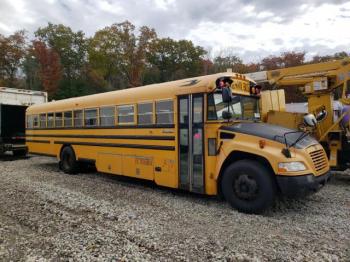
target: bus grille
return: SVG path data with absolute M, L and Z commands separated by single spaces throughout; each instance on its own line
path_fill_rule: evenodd
M 314 166 L 317 172 L 318 172 L 327 167 L 328 167 L 328 160 L 325 154 L 323 149 L 320 149 L 312 152 L 310 152 L 310 155 L 312 159 Z

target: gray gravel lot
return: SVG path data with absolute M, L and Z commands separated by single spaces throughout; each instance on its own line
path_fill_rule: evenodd
M 290 201 L 279 201 L 274 208 L 263 215 L 248 215 L 237 212 L 224 202 L 215 198 L 197 195 L 158 187 L 151 184 L 91 172 L 74 176 L 67 175 L 59 171 L 56 159 L 41 157 L 32 157 L 13 161 L 9 158 L 0 160 L 0 260 L 44 261 L 48 260 L 125 261 L 219 261 L 350 261 L 350 175 L 336 174 L 335 179 L 322 190 L 306 199 Z

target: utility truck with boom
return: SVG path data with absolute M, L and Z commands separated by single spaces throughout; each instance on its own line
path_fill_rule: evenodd
M 313 130 L 313 134 L 324 147 L 328 155 L 330 165 L 333 169 L 344 170 L 349 167 L 350 159 L 350 140 L 349 123 L 350 119 L 349 115 L 350 103 L 350 58 L 345 59 L 320 63 L 310 64 L 274 70 L 251 73 L 246 75 L 261 85 L 271 84 L 273 89 L 299 86 L 306 97 L 308 102 L 305 112 L 298 112 L 286 109 L 284 90 L 263 91 L 261 95 L 261 102 L 260 104 L 263 121 L 269 123 L 297 129 L 301 127 L 305 113 L 309 113 L 314 114 L 317 120 L 317 127 Z

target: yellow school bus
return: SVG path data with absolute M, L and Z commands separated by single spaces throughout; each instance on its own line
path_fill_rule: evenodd
M 62 100 L 29 107 L 26 113 L 26 142 L 30 153 L 56 157 L 59 161 L 60 167 L 65 173 L 72 174 L 78 173 L 80 165 L 85 163 L 94 164 L 99 172 L 132 177 L 154 181 L 157 185 L 210 195 L 222 195 L 232 206 L 240 211 L 250 213 L 259 213 L 272 205 L 277 195 L 300 196 L 316 191 L 328 181 L 330 174 L 326 154 L 322 147 L 314 138 L 302 132 L 259 122 L 259 94 L 254 82 L 238 74 L 228 72 L 199 77 Z

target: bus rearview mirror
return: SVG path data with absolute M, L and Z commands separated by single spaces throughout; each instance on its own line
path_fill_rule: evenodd
M 222 114 L 222 118 L 226 120 L 228 120 L 232 118 L 232 113 L 228 111 L 223 111 Z

